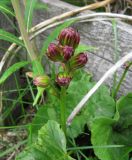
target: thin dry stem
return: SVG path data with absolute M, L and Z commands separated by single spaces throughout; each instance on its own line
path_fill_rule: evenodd
M 41 23 L 37 25 L 33 28 L 29 31 L 32 32 L 33 32 L 38 30 L 42 28 L 43 27 L 44 27 L 55 22 L 63 20 L 69 17 L 73 16 L 82 12 L 86 10 L 91 10 L 99 8 L 108 5 L 106 4 L 110 4 L 113 0 L 105 0 L 101 2 L 97 2 L 90 5 L 88 5 L 84 7 L 82 7 L 78 9 L 72 10 L 74 11 L 69 11 L 58 16 L 56 16 Z

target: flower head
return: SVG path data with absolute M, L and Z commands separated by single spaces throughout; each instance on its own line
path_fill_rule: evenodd
M 72 76 L 70 76 L 65 73 L 59 73 L 57 76 L 56 81 L 59 86 L 68 86 L 72 78 L 70 77 Z
M 74 54 L 74 50 L 73 47 L 68 46 L 64 46 L 62 49 L 63 57 L 64 61 L 68 61 L 72 56 Z
M 75 49 L 78 45 L 80 41 L 80 36 L 78 32 L 71 27 L 67 28 L 64 28 L 66 29 L 62 30 L 58 37 L 59 41 L 60 44 L 64 46 L 66 45 L 69 46 L 73 47 Z
M 86 62 L 87 64 L 88 59 L 87 54 L 83 53 L 81 53 L 75 56 L 71 59 L 70 64 L 71 69 L 74 69 L 72 70 L 80 68 L 84 66 L 85 66 Z
M 58 45 L 54 44 L 55 43 L 50 43 L 50 44 L 47 50 L 46 54 L 50 60 L 51 60 L 55 62 L 60 61 L 62 59 L 61 55 L 61 51 Z
M 44 88 L 48 87 L 50 83 L 50 78 L 46 75 L 42 75 L 44 76 L 38 76 L 34 78 L 33 82 L 36 86 Z

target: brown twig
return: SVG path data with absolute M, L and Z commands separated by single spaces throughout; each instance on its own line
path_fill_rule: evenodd
M 55 22 L 63 20 L 69 17 L 73 16 L 82 12 L 86 10 L 91 10 L 99 8 L 108 5 L 106 4 L 111 4 L 109 3 L 113 2 L 113 0 L 105 0 L 101 2 L 98 2 L 82 7 L 81 8 L 70 11 L 69 11 L 58 16 L 56 16 L 43 22 L 38 25 L 37 25 L 29 31 L 32 32 L 39 30 L 40 28 L 41 30 L 41 28 L 51 24 Z

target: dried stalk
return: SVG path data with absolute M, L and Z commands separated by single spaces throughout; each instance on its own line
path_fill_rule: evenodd
M 108 79 L 108 77 L 109 77 L 114 73 L 115 73 L 117 69 L 118 69 L 124 64 L 128 61 L 132 59 L 132 52 L 128 54 L 122 58 L 112 67 L 108 70 L 96 84 L 84 97 L 78 104 L 74 109 L 70 115 L 67 120 L 67 124 L 68 126 L 70 125 L 72 121 L 75 117 L 80 111 L 84 106 L 85 104 L 90 98 L 97 90 L 104 82 L 104 81 Z
M 132 17 L 130 16 L 123 15 L 121 14 L 105 13 L 94 13 L 92 14 L 84 15 L 73 18 L 70 19 L 76 19 L 76 21 L 81 22 L 85 22 L 89 21 L 98 20 L 97 17 L 103 17 L 118 18 L 126 20 L 128 20 L 132 21 Z M 9 48 L 3 57 L 0 63 L 0 74 L 1 72 L 3 67 L 8 57 L 13 53 L 14 53 L 18 52 L 21 48 L 20 46 L 16 49 L 17 46 L 14 42 Z M 52 24 L 42 28 L 39 30 L 35 32 L 30 36 L 30 40 L 31 40 L 37 36 L 41 33 L 48 29 L 56 26 L 63 23 L 63 21 L 59 21 L 61 22 L 56 22 Z M 104 20 L 109 20 L 108 18 Z M 20 36 L 19 39 L 22 39 Z M 96 19 L 93 18 L 96 17 Z M 14 52 L 12 51 L 15 50 Z M 68 20 L 70 20 L 69 18 Z
M 73 16 L 82 12 L 86 10 L 91 10 L 99 8 L 108 5 L 106 4 L 111 4 L 109 3 L 113 2 L 113 0 L 105 0 L 101 2 L 97 2 L 93 4 L 85 6 L 86 7 L 82 7 L 78 9 L 72 10 L 74 11 L 69 11 L 58 16 L 56 16 L 41 23 L 37 25 L 29 31 L 33 32 L 36 31 L 42 28 L 43 27 L 44 27 L 53 23 L 59 21 L 63 20 L 69 17 Z

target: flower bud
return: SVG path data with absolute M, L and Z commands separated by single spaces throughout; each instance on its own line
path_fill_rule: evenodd
M 83 53 L 81 53 L 75 56 L 71 59 L 70 64 L 71 69 L 74 69 L 72 70 L 80 68 L 84 66 L 85 66 L 86 62 L 87 64 L 88 59 L 87 54 Z
M 80 41 L 80 36 L 78 32 L 71 27 L 67 28 L 64 28 L 66 29 L 62 30 L 58 37 L 59 41 L 60 44 L 64 46 L 66 45 L 69 46 L 73 47 L 75 49 L 78 45 Z
M 35 78 L 34 78 L 33 82 L 36 86 L 44 88 L 48 87 L 50 83 L 50 78 L 46 75 L 42 75 L 44 76 L 39 76 Z
M 54 44 L 55 43 L 50 43 L 49 47 L 48 48 L 46 53 L 49 59 L 55 62 L 60 61 L 62 59 L 61 55 L 61 51 L 58 45 Z
M 70 77 L 72 76 L 70 76 L 65 73 L 59 73 L 57 76 L 56 81 L 59 86 L 68 86 L 72 78 Z
M 62 50 L 63 54 L 64 61 L 68 61 L 72 56 L 74 52 L 74 51 L 73 47 L 68 46 L 64 46 Z

